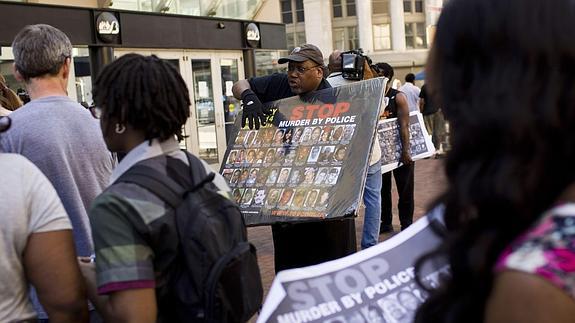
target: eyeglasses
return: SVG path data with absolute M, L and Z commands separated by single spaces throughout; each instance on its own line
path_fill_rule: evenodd
M 102 115 L 102 109 L 100 107 L 93 105 L 88 108 L 92 115 L 95 119 L 100 119 Z
M 317 65 L 316 65 L 309 67 L 293 66 L 288 66 L 287 70 L 288 74 L 290 72 L 295 72 L 299 75 L 301 75 L 305 73 L 307 71 L 313 68 L 320 66 L 318 63 Z
M 4 117 L 0 117 L 0 133 L 1 133 L 8 130 L 10 128 L 11 124 L 11 118 L 10 118 L 7 116 L 2 116 Z

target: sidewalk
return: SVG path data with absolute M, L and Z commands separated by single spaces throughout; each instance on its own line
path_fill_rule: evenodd
M 424 214 L 427 207 L 441 192 L 445 185 L 445 179 L 443 169 L 443 159 L 424 159 L 416 162 L 415 169 L 415 203 L 414 220 L 418 219 Z M 262 276 L 264 291 L 266 295 L 275 276 L 273 256 L 273 244 L 271 230 L 271 226 L 256 227 L 248 228 L 248 239 L 256 246 L 258 254 L 258 260 Z M 399 223 L 396 206 L 397 196 L 395 185 L 393 185 L 393 201 L 394 205 L 393 210 L 394 215 L 393 224 L 396 232 L 399 231 Z M 358 245 L 360 241 L 363 222 L 363 212 L 360 210 L 360 215 L 356 220 L 356 234 Z M 392 234 L 380 235 L 380 242 L 389 238 Z

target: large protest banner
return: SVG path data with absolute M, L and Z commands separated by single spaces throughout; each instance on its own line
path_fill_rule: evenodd
M 297 96 L 268 103 L 274 112 L 269 124 L 257 130 L 241 129 L 241 118 L 237 118 L 220 171 L 232 189 L 232 193 L 239 205 L 247 225 L 262 225 L 281 222 L 293 222 L 316 221 L 355 215 L 359 207 L 367 170 L 368 159 L 382 103 L 386 79 L 378 78 L 334 88 L 317 91 L 304 96 Z
M 257 321 L 259 323 L 267 322 L 290 323 L 319 322 L 325 323 L 346 322 L 388 322 L 395 323 L 412 322 L 416 310 L 427 297 L 427 292 L 416 284 L 414 262 L 422 255 L 436 248 L 440 241 L 439 237 L 434 233 L 430 224 L 441 226 L 440 221 L 430 216 L 419 220 L 397 235 L 375 246 L 343 258 L 313 266 L 283 271 L 276 276 Z M 433 288 L 437 286 L 443 275 L 449 275 L 449 268 L 445 262 L 435 262 L 424 265 L 421 272 L 422 282 L 426 287 Z
M 382 173 L 388 172 L 401 166 L 400 158 L 401 154 L 401 143 L 397 118 L 392 118 L 379 121 L 377 129 L 382 155 L 381 161 L 382 167 Z M 413 161 L 432 156 L 435 152 L 435 148 L 427 131 L 424 125 L 422 114 L 417 112 L 411 112 L 409 117 L 410 147 L 410 153 Z

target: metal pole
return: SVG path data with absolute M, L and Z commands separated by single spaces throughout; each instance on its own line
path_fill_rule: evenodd
M 94 46 L 89 47 L 90 59 L 90 64 L 92 84 L 94 84 L 97 77 L 103 68 L 114 60 L 114 48 L 112 47 Z
M 255 53 L 255 49 L 244 49 L 243 52 L 244 64 L 244 68 L 245 78 L 247 79 L 251 77 L 255 77 L 256 75 L 256 70 Z

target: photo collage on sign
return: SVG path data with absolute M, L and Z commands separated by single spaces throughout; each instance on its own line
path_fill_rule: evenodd
M 349 311 L 342 315 L 339 315 L 323 321 L 323 323 L 356 322 L 379 322 L 404 323 L 413 322 L 416 310 L 423 303 L 427 297 L 427 293 L 413 284 L 409 287 L 405 287 L 400 290 L 385 297 L 364 305 L 353 311 Z
M 281 209 L 315 211 L 326 210 L 330 196 L 330 189 L 338 182 L 343 162 L 347 155 L 349 144 L 355 130 L 356 124 L 347 125 L 317 126 L 282 128 L 263 128 L 259 130 L 240 130 L 227 157 L 222 174 L 232 189 L 233 196 L 242 209 Z
M 401 143 L 398 123 L 394 121 L 395 122 L 388 122 L 383 125 L 378 126 L 378 130 L 380 145 L 382 148 L 382 163 L 383 165 L 399 161 L 400 159 L 401 147 Z M 413 114 L 410 118 L 410 152 L 411 156 L 414 156 L 422 154 L 428 151 L 421 123 L 417 122 L 417 116 Z

